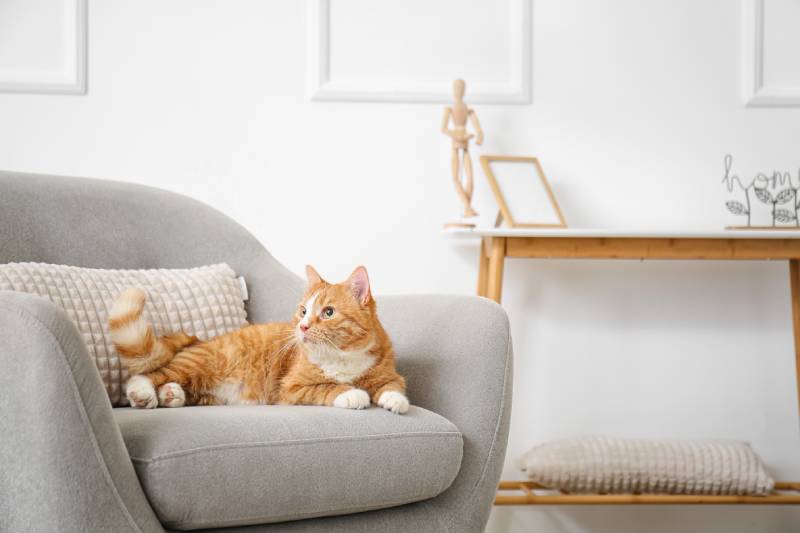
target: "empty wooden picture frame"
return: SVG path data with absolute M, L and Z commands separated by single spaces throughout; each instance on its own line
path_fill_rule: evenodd
M 517 228 L 566 228 L 566 223 L 538 159 L 533 157 L 484 155 L 480 157 L 481 165 L 500 209 L 500 215 L 508 227 Z

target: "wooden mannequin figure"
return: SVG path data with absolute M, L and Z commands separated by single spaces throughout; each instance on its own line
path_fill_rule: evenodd
M 477 117 L 473 109 L 467 107 L 463 99 L 465 92 L 465 80 L 458 79 L 453 82 L 454 101 L 453 105 L 445 109 L 442 125 L 442 132 L 452 138 L 452 149 L 451 156 L 452 176 L 457 193 L 464 206 L 463 218 L 475 217 L 478 213 L 471 206 L 474 185 L 473 168 L 469 153 L 469 141 L 475 136 L 475 143 L 479 146 L 483 144 L 484 135 Z M 469 121 L 476 134 L 467 133 L 467 121 Z M 464 184 L 461 178 L 462 168 L 466 179 Z M 473 224 L 452 224 L 454 225 L 473 226 Z M 452 119 L 453 129 L 449 127 Z

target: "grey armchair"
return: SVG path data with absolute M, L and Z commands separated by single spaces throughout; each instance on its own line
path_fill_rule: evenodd
M 379 312 L 396 346 L 399 370 L 408 378 L 410 400 L 418 409 L 405 419 L 378 409 L 350 413 L 347 424 L 337 425 L 337 409 L 292 406 L 204 407 L 142 411 L 112 407 L 82 338 L 63 312 L 45 300 L 24 293 L 0 292 L 0 531 L 129 531 L 156 532 L 171 528 L 277 532 L 480 531 L 485 527 L 505 454 L 511 401 L 512 348 L 506 315 L 500 307 L 484 298 L 454 296 L 390 296 L 377 298 Z M 247 231 L 220 213 L 191 199 L 153 188 L 107 181 L 0 172 L 0 262 L 32 261 L 100 268 L 179 268 L 225 261 L 248 280 L 248 317 L 254 322 L 289 318 L 302 290 L 302 281 L 278 263 Z M 238 472 L 229 466 L 230 456 L 197 469 L 197 456 L 175 468 L 176 487 L 153 486 L 149 461 L 131 461 L 164 445 L 171 433 L 184 431 L 194 449 L 225 449 L 240 431 L 249 435 L 263 429 L 272 440 L 328 431 L 327 437 L 301 453 L 310 467 L 299 476 L 269 477 L 279 465 L 254 464 L 251 456 Z M 417 468 L 414 459 L 377 473 L 346 461 L 334 469 L 325 467 L 326 453 L 344 453 L 332 444 L 365 433 L 427 464 Z M 405 501 L 344 507 L 335 492 L 307 488 L 342 485 L 343 495 L 359 493 L 359 477 L 373 482 L 369 494 L 406 489 Z M 439 444 L 437 440 L 403 441 L 429 430 L 416 424 L 452 428 L 438 433 L 458 436 L 457 446 Z M 375 484 L 376 477 L 393 471 L 413 473 L 402 488 L 392 478 Z M 415 478 L 421 486 L 439 483 L 435 497 L 422 492 L 414 498 Z M 207 484 L 206 491 L 180 479 L 194 467 L 193 478 Z M 243 506 L 256 495 L 265 519 L 257 521 L 261 510 Z M 266 511 L 288 507 L 281 518 Z M 281 424 L 274 424 L 275 413 L 282 413 Z M 307 511 L 312 500 L 317 512 Z

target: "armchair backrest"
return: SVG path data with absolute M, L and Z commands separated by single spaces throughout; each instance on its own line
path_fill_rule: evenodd
M 302 281 L 276 261 L 252 235 L 228 217 L 202 203 L 178 194 L 146 186 L 101 180 L 40 175 L 0 171 L 0 262 L 41 262 L 98 268 L 146 269 L 155 268 L 182 268 L 225 262 L 247 279 L 249 292 L 248 317 L 251 321 L 287 320 L 302 292 Z

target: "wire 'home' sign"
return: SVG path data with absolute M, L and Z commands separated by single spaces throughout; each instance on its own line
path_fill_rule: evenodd
M 747 224 L 743 227 L 753 228 L 762 227 L 767 228 L 800 227 L 799 213 L 800 207 L 800 169 L 798 169 L 797 186 L 792 180 L 790 172 L 773 171 L 771 177 L 759 172 L 746 187 L 737 175 L 731 173 L 733 157 L 729 154 L 724 157 L 725 174 L 722 180 L 731 194 L 737 189 L 744 192 L 743 201 L 735 200 L 729 200 L 725 204 L 729 212 L 735 215 L 746 216 Z

